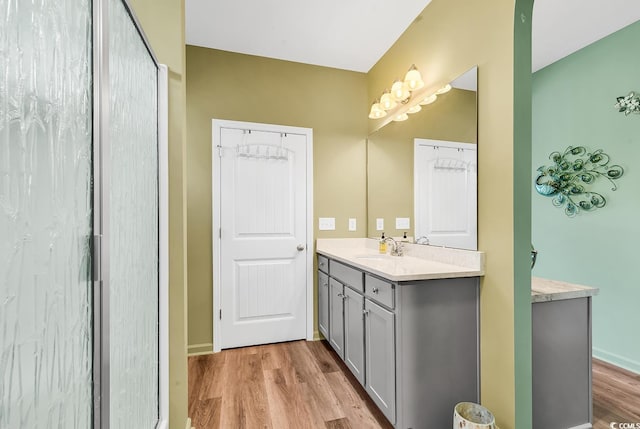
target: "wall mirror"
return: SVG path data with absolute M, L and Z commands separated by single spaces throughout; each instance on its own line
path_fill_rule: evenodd
M 378 238 L 384 230 L 386 236 L 401 237 L 405 234 L 420 243 L 444 246 L 477 250 L 477 208 L 469 209 L 477 200 L 477 150 L 471 152 L 466 149 L 477 149 L 477 67 L 473 67 L 453 81 L 449 92 L 439 95 L 435 102 L 422 106 L 422 110 L 409 116 L 407 120 L 400 122 L 390 122 L 367 137 L 367 182 L 368 236 Z M 469 239 L 461 240 L 460 235 L 467 235 Z M 464 232 L 460 230 L 462 225 L 467 225 Z

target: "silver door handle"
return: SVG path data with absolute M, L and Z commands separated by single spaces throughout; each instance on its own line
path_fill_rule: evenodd
M 306 246 L 304 244 L 300 244 L 297 246 L 297 250 L 300 251 L 301 251 L 305 250 Z

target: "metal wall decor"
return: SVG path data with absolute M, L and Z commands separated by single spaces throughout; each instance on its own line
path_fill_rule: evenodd
M 565 214 L 570 217 L 577 215 L 581 210 L 592 211 L 605 206 L 607 200 L 599 193 L 587 190 L 587 186 L 593 184 L 597 178 L 604 177 L 613 185 L 612 192 L 618 189 L 614 181 L 620 178 L 624 172 L 623 168 L 619 165 L 609 165 L 610 157 L 600 149 L 589 153 L 585 147 L 579 146 L 575 147 L 569 146 L 563 153 L 557 152 L 551 153 L 549 157 L 554 164 L 550 166 L 541 166 L 536 170 L 540 173 L 535 180 L 535 189 L 542 196 L 553 197 L 552 202 L 555 207 L 564 207 Z
M 616 98 L 617 102 L 614 107 L 618 109 L 619 112 L 624 112 L 625 116 L 627 116 L 632 113 L 636 114 L 640 114 L 640 96 L 632 91 L 626 96 L 621 96 Z

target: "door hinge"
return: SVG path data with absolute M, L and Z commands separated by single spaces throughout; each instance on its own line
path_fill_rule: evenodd
M 218 154 L 221 159 L 222 155 L 222 147 L 221 145 L 217 145 L 218 153 Z
M 222 236 L 222 230 L 223 229 L 219 228 L 219 237 L 221 240 Z
M 222 317 L 222 309 L 220 309 L 219 312 L 219 318 L 221 321 Z

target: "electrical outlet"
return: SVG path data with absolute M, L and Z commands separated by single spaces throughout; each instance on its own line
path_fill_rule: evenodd
M 410 219 L 408 218 L 396 218 L 395 221 L 397 230 L 403 230 L 410 229 Z
M 379 231 L 383 231 L 384 229 L 384 219 L 382 218 L 377 218 L 376 221 L 376 230 Z
M 319 225 L 318 223 L 319 230 L 335 230 L 335 218 L 319 218 Z
M 349 218 L 348 225 L 349 232 L 350 231 L 356 231 L 357 229 L 357 227 L 356 218 Z

